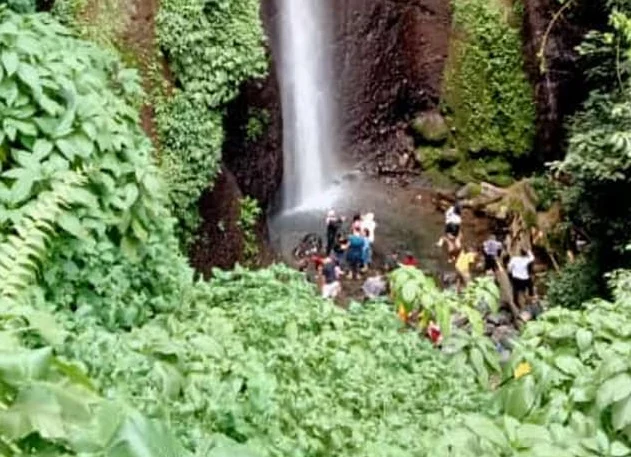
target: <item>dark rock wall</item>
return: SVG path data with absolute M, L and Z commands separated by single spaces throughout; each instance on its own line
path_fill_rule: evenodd
M 246 195 L 257 199 L 264 212 L 274 197 L 282 179 L 282 121 L 279 89 L 273 57 L 270 53 L 270 68 L 266 78 L 246 82 L 242 87 L 239 96 L 228 106 L 224 124 L 226 136 L 223 149 L 223 164 L 222 171 L 212 190 L 205 192 L 199 203 L 202 224 L 198 231 L 198 241 L 191 247 L 190 256 L 192 265 L 205 276 L 209 276 L 213 267 L 232 268 L 236 262 L 242 260 L 244 246 L 241 232 L 237 225 L 239 217 L 239 199 Z M 266 219 L 263 214 L 256 231 L 259 239 L 260 263 L 266 263 L 274 258 L 269 246 Z M 261 133 L 248 139 L 247 124 L 253 116 L 263 121 Z M 273 33 L 269 27 L 271 20 L 264 0 L 262 11 L 263 20 L 269 35 Z
M 348 151 L 358 154 L 365 154 L 406 150 L 410 147 L 407 136 L 401 134 L 411 116 L 418 112 L 432 110 L 438 105 L 443 72 L 448 50 L 451 25 L 449 0 L 333 0 L 336 20 L 336 49 L 341 117 Z
M 584 74 L 580 67 L 576 46 L 580 44 L 586 32 L 592 29 L 602 28 L 607 19 L 604 13 L 602 2 L 597 0 L 577 0 L 572 3 L 571 7 L 561 13 L 552 25 L 545 46 L 546 73 L 542 73 L 540 69 L 541 59 L 537 56 L 542 48 L 543 38 L 555 15 L 562 7 L 557 0 L 526 0 L 524 3 L 523 30 L 523 52 L 526 63 L 526 69 L 534 89 L 537 114 L 536 138 L 534 148 L 535 166 L 540 166 L 543 162 L 559 159 L 563 157 L 565 135 L 564 122 L 583 102 L 589 90 L 584 79 Z

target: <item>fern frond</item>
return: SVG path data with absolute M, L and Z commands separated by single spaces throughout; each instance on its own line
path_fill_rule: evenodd
M 87 180 L 81 172 L 68 171 L 52 184 L 51 189 L 40 193 L 34 203 L 26 208 L 12 228 L 14 233 L 6 237 L 0 245 L 0 302 L 6 303 L 17 299 L 21 292 L 29 286 L 46 254 L 46 245 L 54 235 L 56 223 L 73 202 L 73 192 L 81 187 Z

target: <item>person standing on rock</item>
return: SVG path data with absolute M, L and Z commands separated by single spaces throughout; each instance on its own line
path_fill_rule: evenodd
M 511 257 L 507 269 L 511 280 L 513 291 L 513 299 L 515 304 L 520 306 L 519 296 L 523 293 L 528 294 L 526 298 L 534 296 L 534 284 L 530 272 L 531 265 L 534 261 L 534 257 L 531 251 L 522 248 L 519 255 Z
M 343 217 L 338 217 L 334 210 L 330 210 L 327 215 L 326 220 L 326 237 L 327 241 L 326 248 L 326 255 L 329 256 L 334 247 L 337 237 L 341 229 L 344 219 Z
M 484 269 L 487 273 L 496 271 L 498 267 L 498 260 L 503 249 L 502 243 L 498 241 L 496 236 L 492 233 L 487 240 L 483 242 L 484 262 Z

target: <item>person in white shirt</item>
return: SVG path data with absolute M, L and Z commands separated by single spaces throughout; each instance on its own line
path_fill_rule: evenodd
M 460 230 L 461 222 L 462 224 L 461 209 L 459 203 L 455 203 L 453 206 L 449 207 L 445 214 L 445 233 L 458 237 Z
M 520 251 L 520 255 L 511 257 L 507 268 L 510 276 L 513 289 L 513 296 L 515 304 L 519 305 L 519 296 L 522 292 L 526 292 L 530 297 L 534 296 L 534 284 L 530 274 L 530 266 L 534 261 L 534 257 L 531 251 L 526 251 L 523 247 Z
M 375 239 L 375 235 L 376 223 L 374 219 L 374 213 L 370 212 L 362 216 L 361 223 L 361 228 L 362 232 L 368 231 L 368 238 L 371 244 L 373 244 Z
M 503 247 L 502 243 L 497 240 L 497 237 L 492 233 L 487 240 L 483 242 L 484 262 L 484 268 L 486 272 L 495 272 L 497 269 L 497 262 L 502 251 Z

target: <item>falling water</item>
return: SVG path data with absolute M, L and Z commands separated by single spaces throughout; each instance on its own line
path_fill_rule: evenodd
M 335 178 L 337 143 L 335 131 L 331 44 L 330 21 L 325 10 L 327 2 L 323 0 L 281 0 L 281 53 L 280 58 L 284 145 L 283 210 L 322 207 L 330 204 L 331 194 L 326 190 Z

